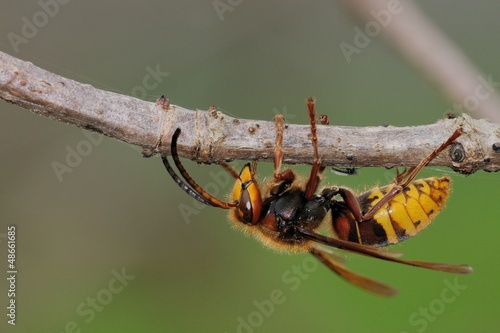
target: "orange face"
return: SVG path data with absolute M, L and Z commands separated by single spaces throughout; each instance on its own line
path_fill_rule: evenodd
M 259 222 L 262 205 L 262 201 L 260 192 L 249 162 L 247 163 L 240 172 L 239 177 L 236 181 L 233 190 L 233 200 L 238 203 L 235 208 L 235 213 L 238 220 L 246 224 L 255 224 Z

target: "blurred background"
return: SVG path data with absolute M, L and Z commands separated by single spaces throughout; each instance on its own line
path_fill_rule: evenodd
M 425 232 L 392 248 L 405 253 L 405 258 L 429 261 L 472 264 L 476 272 L 469 276 L 456 276 L 344 254 L 351 269 L 397 287 L 401 294 L 391 299 L 377 297 L 351 286 L 306 255 L 276 254 L 230 227 L 225 211 L 198 205 L 170 179 L 158 157 L 143 159 L 138 148 L 44 118 L 0 100 L 0 277 L 0 304 L 4 314 L 8 300 L 6 289 L 7 243 L 5 237 L 9 224 L 17 226 L 17 326 L 8 325 L 5 313 L 0 322 L 1 332 L 341 332 L 496 332 L 500 330 L 497 250 L 499 175 L 482 172 L 466 177 L 445 168 L 426 168 L 421 176 L 448 175 L 453 178 L 453 192 L 445 209 Z M 336 2 L 318 1 L 174 1 L 71 1 L 67 3 L 4 0 L 0 6 L 0 50 L 66 77 L 104 89 L 152 101 L 164 93 L 174 104 L 193 109 L 206 109 L 213 104 L 235 117 L 271 120 L 276 113 L 284 113 L 287 122 L 306 124 L 305 97 L 315 95 L 319 113 L 329 114 L 331 124 L 361 126 L 388 124 L 406 126 L 434 123 L 454 107 L 440 92 L 376 36 L 347 62 L 340 43 L 354 44 L 356 29 L 366 26 Z M 423 12 L 455 42 L 486 76 L 500 81 L 499 45 L 498 41 L 500 2 L 418 1 Z M 327 171 L 325 182 L 362 190 L 390 181 L 396 170 L 363 169 L 355 176 L 341 177 Z M 184 161 L 193 178 L 222 198 L 233 187 L 219 167 Z M 153 90 L 142 83 L 153 70 L 158 73 Z M 258 175 L 271 176 L 273 166 L 261 162 Z M 14 45 L 8 33 L 26 36 Z M 298 166 L 299 173 L 308 174 L 309 166 Z M 40 26 L 30 31 L 26 22 Z

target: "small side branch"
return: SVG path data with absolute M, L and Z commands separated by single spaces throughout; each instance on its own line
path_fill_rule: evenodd
M 250 160 L 272 161 L 275 142 L 275 128 L 273 122 L 232 118 L 216 110 L 203 111 L 199 110 L 193 111 L 174 105 L 161 105 L 106 91 L 62 77 L 0 52 L 0 98 L 37 114 L 99 133 L 153 152 L 169 152 L 170 138 L 177 127 L 183 130 L 178 142 L 179 155 L 199 162 L 210 163 L 239 159 Z M 374 166 L 378 167 L 413 166 L 437 146 L 446 140 L 455 129 L 462 128 L 464 132 L 452 146 L 435 159 L 430 164 L 450 167 L 459 172 L 469 174 L 478 170 L 495 171 L 500 170 L 500 125 L 483 120 L 476 120 L 465 115 L 455 119 L 446 119 L 430 125 L 411 127 L 354 127 L 317 125 L 319 152 L 323 165 L 358 167 Z M 288 124 L 285 129 L 283 144 L 284 162 L 291 164 L 311 164 L 313 160 L 313 151 L 309 134 L 309 126 Z

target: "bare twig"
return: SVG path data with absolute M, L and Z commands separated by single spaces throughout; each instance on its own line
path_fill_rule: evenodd
M 402 57 L 417 68 L 419 73 L 423 73 L 453 104 L 453 109 L 471 112 L 478 117 L 485 118 L 500 124 L 500 98 L 493 88 L 500 83 L 494 81 L 491 75 L 483 75 L 466 57 L 451 40 L 444 35 L 434 24 L 430 22 L 413 2 L 396 2 L 389 0 L 342 0 L 342 4 L 354 12 L 366 22 L 370 22 L 379 26 L 381 35 L 400 53 Z
M 231 118 L 216 110 L 204 111 L 193 111 L 178 106 L 148 102 L 106 91 L 62 77 L 0 52 L 0 98 L 36 113 L 142 147 L 148 151 L 168 152 L 170 138 L 174 130 L 179 127 L 183 130 L 179 142 L 179 155 L 206 163 L 237 159 L 250 160 L 272 160 L 275 140 L 274 122 Z M 441 120 L 435 124 L 415 127 L 362 127 L 318 126 L 319 150 L 324 165 L 393 167 L 402 165 L 409 166 L 415 165 L 434 148 L 447 139 L 456 128 L 461 127 L 465 132 L 449 150 L 432 161 L 431 165 L 449 166 L 462 173 L 471 173 L 481 169 L 494 172 L 500 169 L 500 125 L 464 116 L 459 118 Z M 285 154 L 285 163 L 298 164 L 310 164 L 313 160 L 308 125 L 287 125 L 282 149 Z

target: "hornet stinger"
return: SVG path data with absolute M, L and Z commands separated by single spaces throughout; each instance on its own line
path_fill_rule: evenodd
M 390 185 L 374 188 L 359 195 L 347 188 L 338 186 L 327 186 L 318 190 L 323 169 L 319 155 L 314 101 L 311 97 L 307 101 L 314 159 L 308 180 L 301 180 L 292 169 L 280 170 L 283 158 L 282 144 L 285 126 L 283 116 L 275 116 L 276 142 L 274 154 L 274 175 L 261 187 L 256 178 L 256 162 L 246 164 L 239 173 L 227 163 L 220 163 L 235 179 L 231 202 L 221 201 L 203 190 L 189 175 L 181 163 L 177 151 L 177 142 L 181 132 L 180 128 L 175 129 L 171 142 L 171 152 L 174 163 L 183 179 L 173 170 L 166 156 L 162 155 L 163 162 L 168 172 L 177 184 L 192 197 L 204 204 L 230 210 L 230 219 L 248 234 L 253 235 L 267 246 L 279 251 L 291 253 L 309 252 L 342 278 L 368 291 L 385 296 L 395 295 L 397 291 L 391 287 L 348 270 L 338 259 L 322 246 L 330 247 L 388 261 L 445 272 L 464 274 L 473 272 L 470 266 L 406 260 L 399 258 L 400 254 L 379 248 L 395 244 L 415 235 L 428 226 L 443 207 L 448 196 L 450 178 L 446 176 L 414 180 L 418 172 L 462 134 L 461 129 L 455 130 L 448 139 L 437 147 L 417 165 L 396 176 Z

